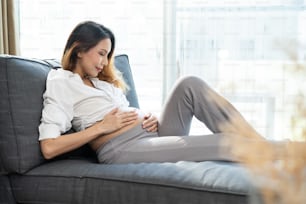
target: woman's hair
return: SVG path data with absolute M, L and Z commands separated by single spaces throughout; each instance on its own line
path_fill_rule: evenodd
M 74 28 L 69 37 L 66 44 L 62 58 L 62 63 L 63 69 L 73 71 L 75 68 L 78 58 L 78 52 L 86 52 L 90 49 L 97 45 L 101 40 L 106 39 L 110 39 L 111 43 L 111 49 L 107 57 L 108 59 L 108 65 L 104 66 L 103 71 L 98 74 L 98 78 L 101 80 L 106 81 L 113 84 L 117 87 L 125 91 L 128 88 L 122 77 L 121 73 L 115 68 L 114 63 L 114 55 L 113 57 L 115 46 L 115 37 L 111 30 L 100 24 L 96 23 L 92 21 L 86 21 L 79 24 Z

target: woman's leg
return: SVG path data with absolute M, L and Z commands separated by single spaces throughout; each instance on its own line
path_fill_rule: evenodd
M 182 160 L 193 161 L 218 160 L 225 160 L 238 161 L 232 156 L 229 143 L 225 142 L 224 138 L 228 138 L 232 133 L 239 135 L 246 133 L 249 135 L 257 135 L 256 131 L 251 127 L 234 107 L 227 101 L 210 88 L 204 81 L 196 77 L 185 77 L 177 83 L 165 106 L 160 122 L 158 135 L 164 137 L 158 137 L 156 133 L 149 133 L 140 127 L 136 127 L 120 136 L 114 138 L 106 145 L 97 151 L 98 157 L 100 162 L 111 163 L 127 163 L 150 162 L 173 162 Z M 193 115 L 205 124 L 215 134 L 209 135 L 183 137 L 188 135 L 191 122 Z
M 166 162 L 189 161 L 221 160 L 233 161 L 228 144 L 224 143 L 223 140 L 224 135 L 220 134 L 197 136 L 191 136 L 187 137 L 183 136 L 168 136 L 160 137 L 155 133 L 148 132 L 139 125 L 119 136 L 112 139 L 106 144 L 98 149 L 97 152 L 98 160 L 102 163 L 128 163 L 151 162 Z
M 204 81 L 197 77 L 190 76 L 183 78 L 177 82 L 168 99 L 165 104 L 165 106 L 160 119 L 159 130 L 159 136 L 166 136 L 177 135 L 179 136 L 188 135 L 189 133 L 192 117 L 194 116 L 201 121 L 214 133 L 235 133 L 244 136 L 261 137 L 248 123 L 238 111 L 234 107 L 234 106 L 207 85 Z
M 144 138 L 137 141 L 133 144 L 131 144 L 120 150 L 120 155 L 112 162 L 117 163 L 129 163 L 152 162 L 166 162 L 189 161 L 205 161 L 209 160 L 220 161 L 235 161 L 231 154 L 228 144 L 222 143 L 223 134 L 214 134 L 213 136 L 209 135 L 197 136 L 168 136 L 160 137 Z

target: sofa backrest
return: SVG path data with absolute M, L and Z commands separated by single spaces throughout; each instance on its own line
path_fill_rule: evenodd
M 43 100 L 42 96 L 45 89 L 45 83 L 48 72 L 55 66 L 57 61 L 28 59 L 20 57 L 7 55 L 0 55 L 0 174 L 17 173 L 23 173 L 46 161 L 42 156 L 38 140 L 38 126 L 40 122 Z M 115 64 L 118 69 L 123 72 L 123 75 L 131 89 L 127 94 L 127 97 L 130 102 L 131 106 L 139 107 L 137 96 L 127 55 L 115 56 Z M 88 156 L 87 148 L 76 151 L 70 155 L 79 156 Z

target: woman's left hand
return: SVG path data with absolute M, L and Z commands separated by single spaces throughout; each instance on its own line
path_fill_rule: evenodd
M 158 130 L 158 121 L 157 117 L 150 113 L 149 113 L 144 116 L 144 120 L 142 124 L 143 125 L 141 126 L 149 132 L 157 132 Z

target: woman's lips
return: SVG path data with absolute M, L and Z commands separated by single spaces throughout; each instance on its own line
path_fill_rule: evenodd
M 96 70 L 99 72 L 101 72 L 103 69 L 104 68 L 96 67 Z

